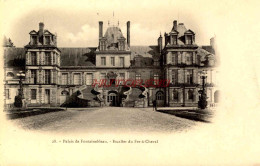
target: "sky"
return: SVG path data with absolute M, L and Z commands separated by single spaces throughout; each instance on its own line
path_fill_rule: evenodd
M 131 2 L 125 1 L 103 1 L 108 3 L 102 3 L 102 1 L 86 1 L 89 3 L 83 3 L 84 1 L 79 1 L 75 0 L 75 2 L 82 2 L 80 3 L 69 3 L 58 1 L 23 1 L 23 3 L 16 2 L 15 5 L 11 5 L 11 1 L 7 1 L 4 8 L 7 13 L 9 9 L 8 6 L 12 6 L 12 13 L 5 14 L 3 35 L 4 35 L 12 40 L 16 47 L 22 47 L 29 42 L 29 32 L 32 30 L 38 30 L 38 26 L 39 22 L 44 22 L 45 28 L 58 35 L 58 47 L 84 47 L 97 46 L 98 42 L 98 21 L 104 21 L 104 34 L 109 22 L 113 25 L 117 26 L 119 20 L 119 26 L 126 38 L 126 22 L 131 20 L 131 45 L 156 45 L 160 34 L 168 33 L 172 28 L 174 20 L 185 24 L 186 28 L 194 31 L 196 35 L 196 43 L 200 45 L 209 45 L 210 38 L 216 35 L 216 28 L 212 22 L 212 17 L 218 10 L 205 7 L 200 7 L 199 4 L 192 2 L 188 4 L 186 2 L 174 1 L 165 1 L 165 3 L 158 3 L 158 1 L 135 1 Z M 204 12 L 198 12 L 202 10 Z

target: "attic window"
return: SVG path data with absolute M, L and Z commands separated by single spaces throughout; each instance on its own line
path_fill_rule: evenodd
M 177 35 L 173 35 L 171 36 L 172 38 L 172 43 L 173 45 L 177 45 Z
M 37 44 L 37 36 L 32 36 L 32 41 L 31 41 L 33 45 Z
M 186 44 L 192 44 L 192 35 L 186 35 Z

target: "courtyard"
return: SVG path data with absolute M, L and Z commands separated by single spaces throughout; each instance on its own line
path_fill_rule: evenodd
M 144 133 L 149 132 L 180 132 L 189 130 L 193 127 L 200 124 L 204 124 L 204 123 L 183 118 L 172 115 L 154 111 L 152 108 L 137 108 L 115 107 L 100 107 L 98 108 L 69 108 L 64 111 L 54 112 L 21 118 L 11 120 L 14 124 L 26 130 L 31 130 L 44 132 L 59 133 L 69 133 L 74 132 L 83 133 L 117 133 L 126 132 L 131 133 L 136 132 L 140 132 Z

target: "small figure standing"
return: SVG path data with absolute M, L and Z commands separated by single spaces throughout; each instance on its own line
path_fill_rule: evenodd
M 157 104 L 156 100 L 153 100 L 153 112 L 154 110 L 157 111 Z

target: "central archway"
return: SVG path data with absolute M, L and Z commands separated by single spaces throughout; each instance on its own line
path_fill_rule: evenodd
M 116 91 L 109 91 L 108 94 L 107 99 L 108 104 L 109 102 L 109 106 L 119 106 L 118 92 Z

